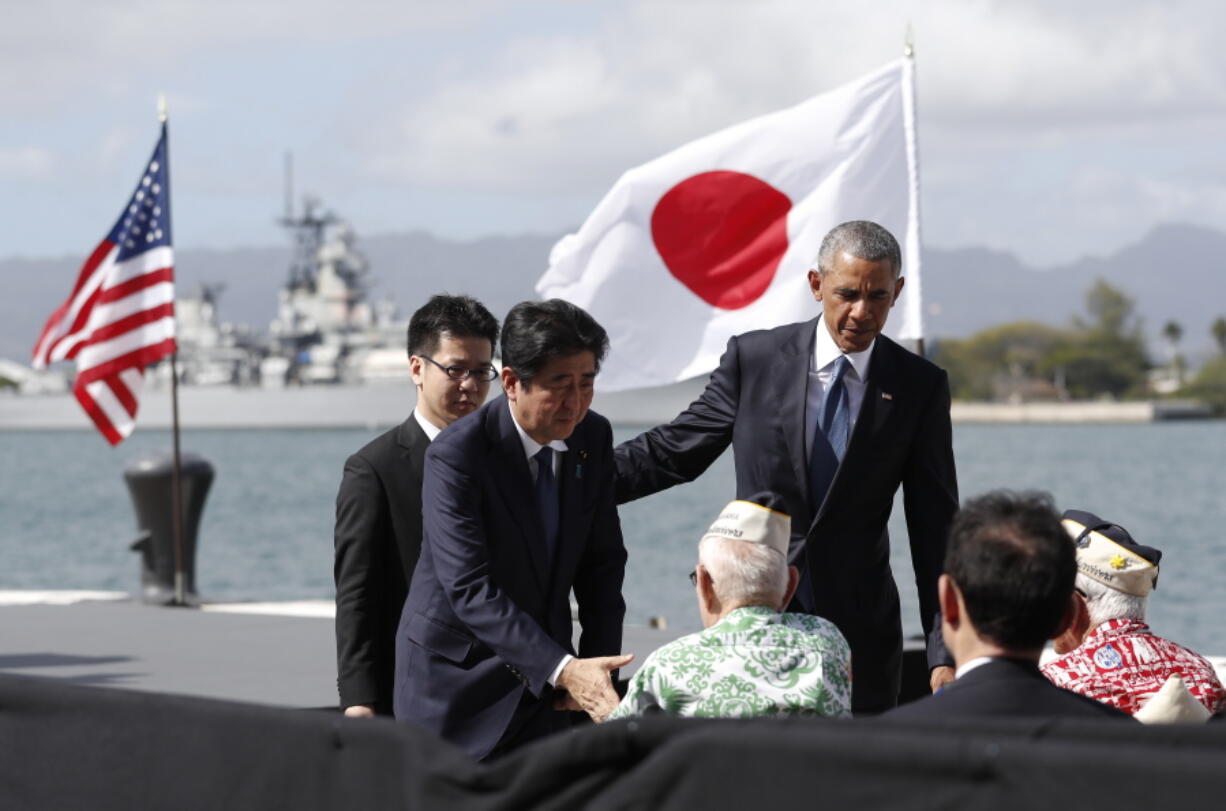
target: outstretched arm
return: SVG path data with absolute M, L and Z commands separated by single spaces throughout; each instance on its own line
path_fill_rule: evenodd
M 741 373 L 737 337 L 729 340 L 727 348 L 702 395 L 670 423 L 658 426 L 615 448 L 617 476 L 616 502 L 622 504 L 695 479 L 709 467 L 730 444 L 740 393 Z

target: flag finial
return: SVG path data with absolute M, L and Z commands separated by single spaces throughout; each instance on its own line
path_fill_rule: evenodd
M 914 58 L 914 42 L 912 26 L 909 20 L 906 27 L 903 55 L 907 58 Z
M 164 93 L 159 93 L 157 105 L 159 123 L 165 123 L 168 117 L 166 97 Z

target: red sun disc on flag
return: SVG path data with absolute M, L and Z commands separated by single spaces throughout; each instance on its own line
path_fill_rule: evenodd
M 729 311 L 753 304 L 768 288 L 788 246 L 786 219 L 792 204 L 787 196 L 767 183 L 751 175 L 733 171 L 714 171 L 697 174 L 679 182 L 661 197 L 651 216 L 653 244 L 672 275 L 706 303 Z

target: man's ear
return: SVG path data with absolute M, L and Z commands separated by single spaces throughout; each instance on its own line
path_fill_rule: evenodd
M 896 303 L 903 289 L 905 280 L 902 276 L 895 281 L 893 295 L 893 299 L 891 302 L 891 307 Z
M 786 590 L 778 609 L 781 612 L 785 611 L 792 599 L 798 586 L 799 580 L 799 569 L 795 566 L 788 566 L 788 582 Z
M 701 563 L 696 567 L 697 577 L 697 587 L 704 610 L 709 614 L 717 616 L 720 612 L 720 604 L 713 585 L 713 580 L 709 572 Z
M 423 384 L 425 370 L 422 358 L 413 354 L 408 360 L 410 373 L 412 380 L 419 389 Z
M 812 294 L 815 301 L 822 302 L 821 276 L 820 272 L 816 269 L 812 269 L 808 271 L 808 283 Z
M 1089 629 L 1089 616 L 1088 607 L 1082 596 L 1075 591 L 1071 594 L 1067 607 L 1055 632 L 1051 637 L 1056 643 L 1057 653 L 1066 653 L 1079 647 Z
M 504 366 L 500 373 L 502 387 L 508 400 L 513 402 L 517 400 L 519 391 L 519 379 L 512 368 Z
M 937 582 L 939 606 L 942 614 L 942 621 L 956 628 L 962 620 L 960 595 L 955 582 L 948 574 L 941 574 Z

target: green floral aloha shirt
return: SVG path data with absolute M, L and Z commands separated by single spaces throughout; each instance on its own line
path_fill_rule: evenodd
M 666 714 L 690 717 L 746 717 L 766 715 L 807 715 L 850 718 L 851 677 L 849 645 L 833 623 L 815 616 L 777 612 L 766 607 L 737 608 L 708 629 L 677 639 L 653 652 L 631 679 L 626 697 L 608 719 L 630 717 L 640 714 L 640 697 L 648 693 Z

